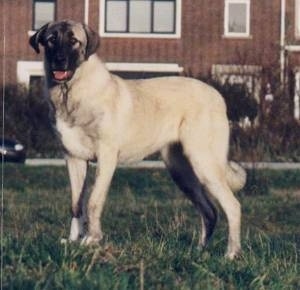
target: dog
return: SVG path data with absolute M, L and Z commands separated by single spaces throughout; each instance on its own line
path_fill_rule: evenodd
M 217 200 L 226 214 L 229 226 L 228 246 L 226 256 L 231 260 L 240 253 L 241 247 L 240 239 L 241 207 L 233 192 L 241 189 L 245 185 L 246 174 L 243 168 L 236 163 L 227 161 L 230 132 L 225 103 L 222 97 L 215 89 L 196 79 L 181 77 L 164 77 L 141 80 L 125 80 L 110 73 L 96 53 L 100 43 L 99 35 L 86 25 L 68 20 L 47 23 L 30 38 L 29 43 L 38 54 L 40 50 L 40 45 L 44 47 L 44 64 L 49 103 L 53 113 L 53 122 L 61 142 L 65 150 L 72 194 L 72 216 L 69 240 L 76 241 L 81 239 L 81 243 L 87 245 L 97 243 L 103 238 L 100 221 L 110 184 L 115 170 L 118 164 L 138 161 L 159 150 L 173 180 L 192 202 L 200 213 L 202 226 L 198 246 L 205 247 L 214 230 L 217 219 L 217 211 L 212 199 Z M 88 164 L 92 160 L 98 160 L 94 187 L 85 203 L 85 182 Z M 87 230 L 84 226 L 85 216 L 87 220 Z

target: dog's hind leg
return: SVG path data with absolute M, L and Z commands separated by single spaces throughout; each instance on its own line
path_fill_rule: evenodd
M 206 189 L 220 204 L 226 215 L 228 221 L 229 229 L 228 247 L 226 256 L 231 259 L 238 255 L 241 249 L 240 240 L 241 212 L 240 204 L 234 195 L 229 186 L 226 173 L 227 167 L 227 157 L 229 128 L 225 116 L 216 115 L 211 118 L 204 116 L 202 118 L 186 120 L 182 125 L 180 135 L 180 140 L 182 144 L 184 153 L 190 162 L 194 172 Z M 197 134 L 191 134 L 191 132 L 197 132 Z
M 217 221 L 217 213 L 216 209 L 213 204 L 207 196 L 204 188 L 199 181 L 192 168 L 187 158 L 184 156 L 181 144 L 175 143 L 165 147 L 161 152 L 164 161 L 173 179 L 178 186 L 186 195 L 193 203 L 201 215 L 202 229 L 201 239 L 199 240 L 199 244 L 201 247 L 205 247 L 209 239 L 212 235 Z
M 228 245 L 227 252 L 226 256 L 230 259 L 232 259 L 238 255 L 241 249 L 240 238 L 241 216 L 241 209 L 240 204 L 233 194 L 228 185 L 226 179 L 225 173 L 221 166 L 213 163 L 213 161 L 206 163 L 203 159 L 191 158 L 191 162 L 195 172 L 205 187 L 209 192 L 220 204 L 226 215 L 228 221 L 229 229 Z
M 70 241 L 75 241 L 84 235 L 84 221 L 86 214 L 84 208 L 84 198 L 85 184 L 87 169 L 87 161 L 71 157 L 67 157 L 67 164 L 69 175 L 71 187 L 72 195 L 72 209 L 71 207 L 72 217 L 71 226 L 69 238 Z

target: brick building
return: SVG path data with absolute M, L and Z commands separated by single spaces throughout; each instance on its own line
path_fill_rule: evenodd
M 146 77 L 155 75 L 174 74 L 185 75 L 201 78 L 213 77 L 221 81 L 245 82 L 253 96 L 259 100 L 264 98 L 267 87 L 270 95 L 277 85 L 287 84 L 289 93 L 288 99 L 294 116 L 299 120 L 300 68 L 300 0 L 71 0 L 3 0 L 0 4 L 2 19 L 2 44 L 0 48 L 1 61 L 0 68 L 1 78 L 5 84 L 22 83 L 29 85 L 31 80 L 43 74 L 42 56 L 37 56 L 28 44 L 28 37 L 45 22 L 53 20 L 70 19 L 86 23 L 101 35 L 99 54 L 106 63 L 109 69 L 127 77 Z

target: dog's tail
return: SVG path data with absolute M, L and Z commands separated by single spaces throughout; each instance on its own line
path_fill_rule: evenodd
M 240 190 L 245 186 L 247 174 L 243 167 L 242 167 L 238 164 L 236 162 L 230 161 L 228 164 L 226 172 L 226 178 L 229 186 L 233 192 L 236 192 Z

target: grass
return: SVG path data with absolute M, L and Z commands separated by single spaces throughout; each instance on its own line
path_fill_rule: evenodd
M 289 194 L 299 189 L 300 171 L 281 172 L 261 171 L 251 175 L 247 188 L 248 192 L 243 192 L 238 195 L 243 207 L 243 219 L 242 242 L 244 251 L 241 258 L 233 262 L 227 261 L 223 256 L 226 248 L 227 226 L 222 213 L 214 236 L 209 245 L 208 249 L 202 252 L 197 249 L 199 218 L 192 206 L 176 188 L 164 170 L 118 170 L 114 178 L 103 216 L 104 241 L 100 246 L 87 248 L 74 244 L 60 244 L 60 239 L 68 236 L 70 201 L 69 185 L 65 167 L 49 168 L 45 167 L 33 168 L 8 164 L 5 168 L 4 185 L 4 234 L 2 238 L 3 248 L 3 289 L 156 289 L 273 289 L 300 289 L 299 268 L 299 242 L 300 199 Z M 91 184 L 93 172 L 89 176 Z M 277 195 L 271 194 L 276 189 Z

